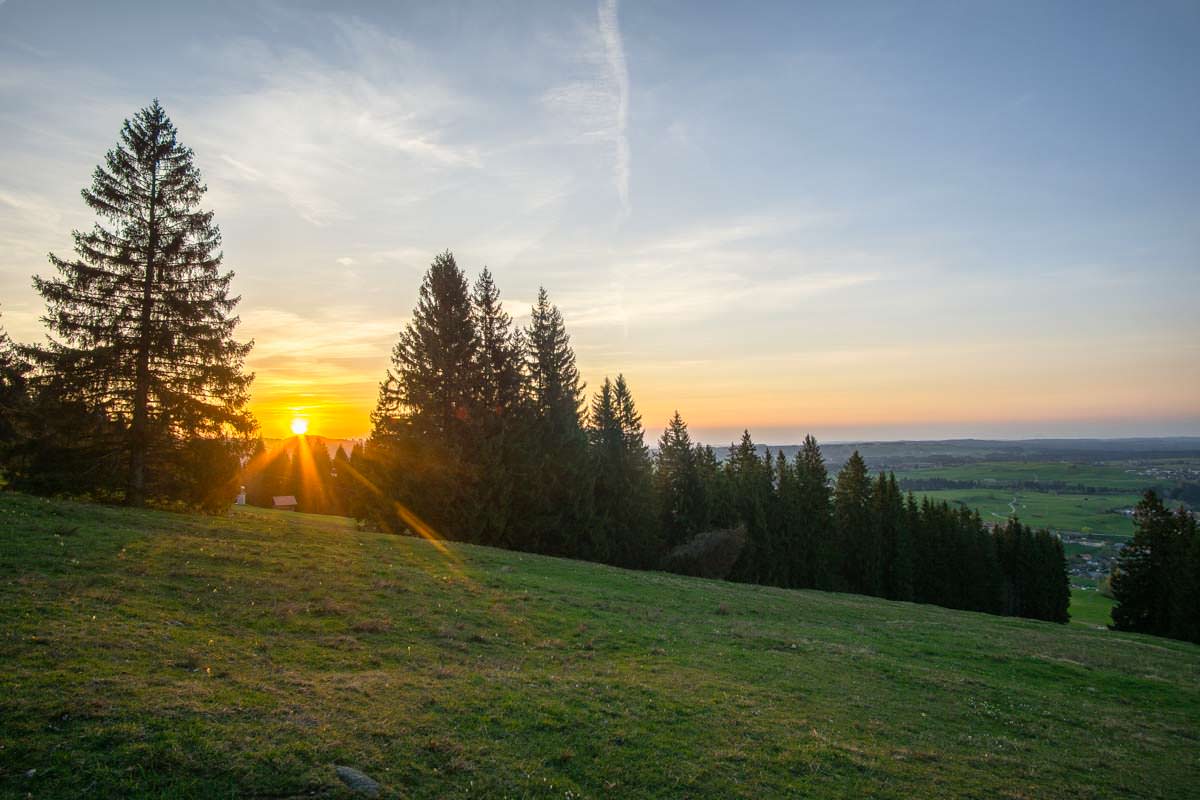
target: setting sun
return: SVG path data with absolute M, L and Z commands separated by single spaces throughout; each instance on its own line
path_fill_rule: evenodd
M 300 436 L 305 435 L 308 429 L 308 419 L 301 417 L 296 417 L 291 420 L 290 426 L 291 432 L 295 435 Z

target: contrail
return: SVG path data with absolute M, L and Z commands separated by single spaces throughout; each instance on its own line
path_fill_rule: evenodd
M 601 0 L 598 7 L 599 27 L 617 94 L 617 104 L 615 124 L 615 134 L 616 156 L 614 168 L 614 180 L 623 211 L 627 215 L 630 210 L 629 198 L 630 156 L 627 133 L 628 115 L 629 76 L 618 19 L 617 0 Z

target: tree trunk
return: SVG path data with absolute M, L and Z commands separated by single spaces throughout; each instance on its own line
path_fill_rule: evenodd
M 150 371 L 149 367 L 153 303 L 154 259 L 157 243 L 156 201 L 157 197 L 157 162 L 152 168 L 148 220 L 149 234 L 140 318 L 139 343 L 136 355 L 135 389 L 130 434 L 130 459 L 125 501 L 128 506 L 141 507 L 145 500 L 145 472 L 148 447 L 148 408 L 150 385 Z

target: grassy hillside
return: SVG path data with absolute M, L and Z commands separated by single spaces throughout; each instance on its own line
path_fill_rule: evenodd
M 356 532 L 342 520 L 249 510 L 220 519 L 49 502 L 9 494 L 0 498 L 0 795 L 8 797 L 344 797 L 333 765 L 350 765 L 378 779 L 388 797 L 913 797 L 1186 797 L 1200 784 L 1200 648 L 1176 642 L 862 598 L 731 585 L 469 547 L 439 549 L 423 541 Z
M 1071 622 L 1075 624 L 1087 625 L 1103 628 L 1113 623 L 1111 614 L 1115 603 L 1112 599 L 1100 594 L 1094 586 L 1088 587 L 1072 587 L 1070 608 Z

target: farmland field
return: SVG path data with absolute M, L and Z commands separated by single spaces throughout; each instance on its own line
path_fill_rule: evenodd
M 1106 627 L 1112 623 L 1111 612 L 1115 601 L 1097 592 L 1095 581 L 1077 581 L 1078 585 L 1072 587 L 1070 610 L 1072 624 L 1079 624 L 1097 627 Z
M 1027 481 L 1050 483 L 1054 482 L 1108 489 L 1123 489 L 1136 494 L 1157 482 L 1150 467 L 1136 467 L 1127 463 L 1115 464 L 1102 464 L 1055 462 L 983 461 L 970 464 L 897 471 L 897 478 L 942 478 L 952 480 L 967 480 L 1008 485 L 1018 482 Z
M 917 492 L 931 498 L 978 509 L 986 521 L 1001 521 L 1015 514 L 1025 523 L 1036 528 L 1120 536 L 1131 536 L 1133 532 L 1132 519 L 1121 512 L 1135 505 L 1139 499 L 1139 494 L 1059 494 L 1047 492 L 1016 491 L 1005 489 L 950 489 Z
M 333 768 L 350 765 L 381 782 L 384 797 L 946 797 L 1131 798 L 1190 797 L 1200 782 L 1200 647 L 1181 642 L 860 597 L 732 584 L 357 531 L 344 519 L 255 510 L 208 518 L 39 500 L 8 493 L 0 496 L 0 797 L 350 797 Z
M 1193 506 L 1200 495 L 1200 459 L 1188 456 L 1130 458 L 1118 461 L 980 459 L 962 463 L 937 463 L 935 455 L 914 456 L 908 463 L 894 470 L 902 486 L 918 494 L 979 509 L 987 521 L 1003 520 L 1015 513 L 1024 523 L 1061 532 L 1127 537 L 1133 534 L 1133 522 L 1126 512 L 1136 504 L 1145 490 L 1153 488 L 1172 506 L 1189 500 L 1171 499 L 1173 493 L 1190 500 Z M 889 454 L 893 460 L 901 457 L 895 453 Z

